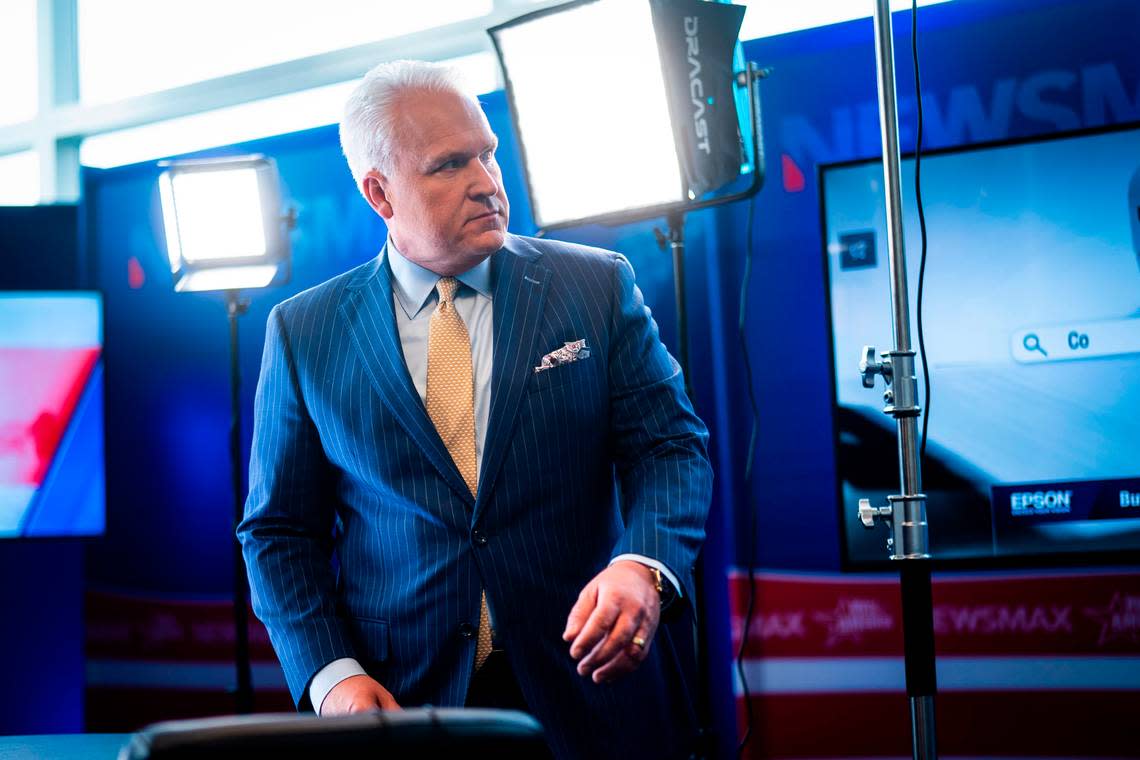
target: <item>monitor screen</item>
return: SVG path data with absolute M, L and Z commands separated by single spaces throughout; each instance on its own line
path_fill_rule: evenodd
M 105 522 L 104 449 L 102 371 L 102 302 L 100 294 L 85 292 L 0 292 L 0 538 L 86 536 L 102 534 Z
M 929 239 L 924 291 L 923 320 L 932 392 L 924 473 L 932 554 L 943 560 L 1124 552 L 1140 549 L 1140 125 L 1126 128 L 940 152 L 922 157 L 922 192 Z M 881 353 L 893 347 L 882 164 L 876 161 L 822 167 L 820 179 L 832 347 L 837 461 L 844 544 L 849 564 L 886 559 L 885 528 L 866 530 L 856 517 L 859 497 L 881 505 L 900 489 L 894 420 L 883 412 L 882 380 L 873 391 L 863 388 L 857 366 L 863 345 L 874 345 Z M 916 316 L 920 242 L 914 195 L 914 160 L 903 161 L 902 181 L 913 348 L 918 351 Z M 920 404 L 926 397 L 918 362 Z

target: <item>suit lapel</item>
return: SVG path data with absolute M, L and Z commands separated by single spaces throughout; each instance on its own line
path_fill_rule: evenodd
M 409 374 L 404 358 L 395 319 L 390 270 L 385 254 L 381 254 L 372 267 L 364 267 L 349 285 L 340 307 L 340 312 L 375 390 L 417 446 L 428 458 L 455 492 L 469 504 L 473 504 L 473 498 L 429 417 Z
M 493 357 L 490 411 L 483 452 L 478 495 L 472 521 L 477 521 L 494 484 L 508 447 L 524 390 L 537 362 L 535 351 L 550 274 L 550 270 L 540 264 L 541 254 L 513 236 L 492 260 L 493 292 Z

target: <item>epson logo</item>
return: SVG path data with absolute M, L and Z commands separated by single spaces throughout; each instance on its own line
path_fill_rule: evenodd
M 707 154 L 711 154 L 708 132 L 708 125 L 704 117 L 705 111 L 705 99 L 703 82 L 700 76 L 702 68 L 700 61 L 697 57 L 700 51 L 698 34 L 699 22 L 698 17 L 686 16 L 684 20 L 684 27 L 687 43 L 687 60 L 689 64 L 689 84 L 691 101 L 693 105 L 693 119 L 698 148 Z
M 1014 517 L 1049 514 L 1067 514 L 1071 512 L 1072 490 L 1050 490 L 1048 491 L 1020 492 L 1013 492 L 1010 496 L 1011 513 Z

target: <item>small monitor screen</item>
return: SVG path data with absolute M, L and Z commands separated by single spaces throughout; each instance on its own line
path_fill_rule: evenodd
M 960 559 L 1076 553 L 1120 553 L 1140 549 L 1140 127 L 938 152 L 921 159 L 922 191 L 929 238 L 923 312 L 932 391 L 923 484 L 928 500 L 931 550 L 936 558 Z M 880 353 L 893 347 L 882 164 L 877 161 L 823 167 L 820 175 L 833 357 L 840 503 L 847 560 L 856 563 L 887 558 L 884 528 L 868 532 L 857 519 L 857 501 L 864 497 L 881 504 L 899 489 L 895 423 L 884 411 L 882 379 L 873 391 L 863 388 L 857 366 L 863 345 L 874 345 Z M 912 158 L 903 162 L 904 221 L 914 350 L 918 350 L 916 315 L 920 243 Z M 918 362 L 920 402 L 926 397 Z
M 105 521 L 102 330 L 102 304 L 100 294 L 83 292 L 0 292 L 0 538 L 86 536 L 102 534 Z

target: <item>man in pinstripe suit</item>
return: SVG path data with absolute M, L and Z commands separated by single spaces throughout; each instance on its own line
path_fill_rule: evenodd
M 422 704 L 525 708 L 540 720 L 556 757 L 687 757 L 696 726 L 691 700 L 691 651 L 685 618 L 659 626 L 662 605 L 682 612 L 693 593 L 692 567 L 702 539 L 711 485 L 705 430 L 685 395 L 678 366 L 663 346 L 625 258 L 607 251 L 507 234 L 508 205 L 495 156 L 496 139 L 477 103 L 442 66 L 397 61 L 373 69 L 350 98 L 341 128 L 342 145 L 362 195 L 387 224 L 389 240 L 378 258 L 280 304 L 270 314 L 257 397 L 247 516 L 239 527 L 257 615 L 266 623 L 298 707 L 327 715 Z M 446 311 L 462 338 L 474 462 L 444 438 L 432 408 L 430 374 L 455 356 L 433 353 L 433 320 Z

